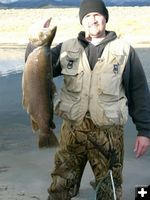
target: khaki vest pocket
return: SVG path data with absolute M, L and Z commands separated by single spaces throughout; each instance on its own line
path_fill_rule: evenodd
M 103 94 L 115 96 L 118 96 L 119 95 L 120 87 L 119 89 L 120 83 L 121 78 L 119 74 L 109 73 L 101 73 L 99 86 L 97 87 L 100 87 L 100 91 L 101 90 Z
M 57 99 L 55 103 L 54 108 L 55 114 L 61 117 L 66 120 L 78 121 L 80 116 L 81 116 L 80 113 L 80 105 L 79 100 L 76 102 L 65 102 L 59 99 Z
M 110 122 L 110 123 L 115 124 L 119 124 L 123 125 L 127 122 L 128 114 L 128 108 L 126 104 L 126 97 L 125 99 L 124 97 L 119 100 L 115 102 L 105 102 L 104 105 L 105 115 Z
M 62 53 L 60 58 L 62 69 L 62 74 L 64 70 L 65 72 L 65 74 L 70 74 L 70 70 L 73 72 L 71 73 L 75 75 L 77 72 L 79 62 L 80 52 L 81 51 L 74 51 L 76 52 L 70 51 L 66 51 Z
M 64 75 L 64 84 L 66 89 L 70 92 L 80 92 L 82 90 L 83 80 L 83 71 L 79 72 L 72 69 L 69 70 L 69 72 L 68 74 L 68 70 L 64 69 L 63 68 L 62 72 Z

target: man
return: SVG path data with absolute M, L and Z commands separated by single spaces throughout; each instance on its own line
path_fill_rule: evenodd
M 80 5 L 79 15 L 80 21 L 84 28 L 85 32 L 80 32 L 77 39 L 72 39 L 62 43 L 52 49 L 53 61 L 53 71 L 54 77 L 61 75 L 65 76 L 60 95 L 55 103 L 55 113 L 64 119 L 61 129 L 60 146 L 55 156 L 55 167 L 52 176 L 52 184 L 48 190 L 49 194 L 48 200 L 70 200 L 78 191 L 82 174 L 88 160 L 95 176 L 96 190 L 96 200 L 107 200 L 120 199 L 122 195 L 122 175 L 124 151 L 123 142 L 123 125 L 127 122 L 128 112 L 136 126 L 138 133 L 135 144 L 135 150 L 136 157 L 142 156 L 147 150 L 150 143 L 150 103 L 149 105 L 150 96 L 148 87 L 144 72 L 138 57 L 134 49 L 116 36 L 115 32 L 104 30 L 109 17 L 109 13 L 103 1 L 99 0 L 83 0 Z

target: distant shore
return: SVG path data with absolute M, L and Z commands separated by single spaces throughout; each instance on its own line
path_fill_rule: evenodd
M 79 22 L 78 15 L 78 8 L 47 8 L 43 9 L 0 9 L 0 14 L 1 18 L 0 23 L 0 47 L 15 46 L 25 46 L 28 42 L 28 29 L 35 23 L 39 21 L 44 21 L 50 17 L 53 17 L 52 24 L 57 25 L 58 29 L 56 36 L 53 42 L 53 44 L 61 42 L 72 37 L 76 37 L 79 31 L 83 29 Z M 142 46 L 150 46 L 150 32 L 149 25 L 150 13 L 149 11 L 150 7 L 108 7 L 109 13 L 109 20 L 107 26 L 107 30 L 111 30 L 115 31 L 118 35 L 126 40 L 133 45 L 142 44 Z

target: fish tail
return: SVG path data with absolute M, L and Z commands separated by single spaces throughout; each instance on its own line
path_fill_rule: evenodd
M 57 138 L 52 130 L 51 130 L 50 134 L 39 134 L 39 139 L 38 144 L 39 148 L 48 148 L 55 147 L 59 146 L 59 143 Z

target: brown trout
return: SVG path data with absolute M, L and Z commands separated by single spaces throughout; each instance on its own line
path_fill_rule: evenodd
M 34 131 L 38 131 L 39 135 L 39 148 L 45 147 L 49 147 L 58 146 L 58 142 L 57 138 L 52 130 L 56 127 L 53 121 L 53 97 L 56 91 L 55 85 L 53 81 L 52 64 L 52 57 L 50 47 L 55 36 L 56 31 L 57 27 L 56 26 L 51 29 L 49 27 L 51 19 L 46 21 L 46 22 L 36 38 L 33 37 L 29 38 L 30 42 L 36 47 L 29 55 L 25 64 L 22 79 L 22 102 L 23 106 L 26 110 L 29 115 L 31 120 L 32 130 Z

